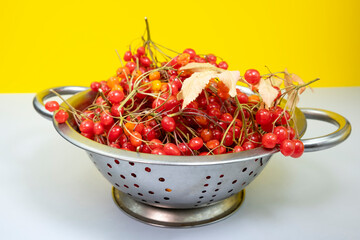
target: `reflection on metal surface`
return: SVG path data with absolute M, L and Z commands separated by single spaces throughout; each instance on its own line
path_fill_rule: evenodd
M 245 195 L 245 189 L 220 202 L 203 207 L 188 209 L 168 209 L 151 206 L 137 201 L 123 193 L 115 188 L 113 188 L 112 194 L 115 202 L 124 212 L 138 220 L 151 225 L 163 227 L 190 227 L 206 225 L 223 219 L 229 216 L 237 210 L 243 202 Z

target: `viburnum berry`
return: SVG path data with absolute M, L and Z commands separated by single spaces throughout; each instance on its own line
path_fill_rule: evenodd
M 107 97 L 110 102 L 114 104 L 119 103 L 124 99 L 124 93 L 122 91 L 118 90 L 114 90 L 109 92 Z
M 95 82 L 92 82 L 90 86 L 91 90 L 97 92 L 101 86 L 102 85 L 98 82 L 94 81 Z
M 205 56 L 205 58 L 208 62 L 212 63 L 216 63 L 217 57 L 216 56 L 212 54 L 209 54 Z
M 240 152 L 244 151 L 244 148 L 238 145 L 233 148 L 233 152 Z
M 82 121 L 79 127 L 81 132 L 86 133 L 94 133 L 94 122 L 92 120 L 88 119 L 87 119 L 83 121 Z
M 191 151 L 188 145 L 186 144 L 188 143 L 179 143 L 178 146 L 179 151 L 180 149 L 181 154 L 187 156 L 191 155 Z
M 143 56 L 145 53 L 145 47 L 144 46 L 140 46 L 137 50 L 137 54 L 140 56 Z
M 123 58 L 126 62 L 131 61 L 132 57 L 132 55 L 131 51 L 126 51 Z
M 59 109 L 59 103 L 55 101 L 49 101 L 45 103 L 45 109 L 51 112 L 53 112 Z
M 277 143 L 277 136 L 275 134 L 271 133 L 267 133 L 262 136 L 262 144 L 264 148 L 268 148 L 271 149 L 275 147 Z
M 179 149 L 175 144 L 171 143 L 166 143 L 163 148 L 163 150 L 166 154 L 167 155 L 175 155 L 180 156 L 181 154 L 180 150 Z
M 285 140 L 288 139 L 288 132 L 286 128 L 282 126 L 279 126 L 275 127 L 273 134 L 274 133 L 277 137 L 277 143 L 280 144 Z
M 304 145 L 302 141 L 297 139 L 291 141 L 294 143 L 295 147 L 294 151 L 291 155 L 291 157 L 295 158 L 299 158 L 303 154 L 304 150 Z
M 152 149 L 151 154 L 162 155 L 166 155 L 165 151 L 163 149 L 157 148 L 153 150 Z
M 110 111 L 103 111 L 100 115 L 100 119 L 101 123 L 105 126 L 110 126 L 114 123 L 114 119 L 113 118 L 109 112 Z
M 255 117 L 256 117 L 256 120 L 258 124 L 263 125 L 270 124 L 271 122 L 271 114 L 269 110 L 265 109 L 262 109 L 258 110 Z
M 118 125 L 116 125 L 112 127 L 108 133 L 107 137 L 110 142 L 114 142 L 120 137 L 123 132 L 123 129 Z
M 176 126 L 175 120 L 171 117 L 165 116 L 161 121 L 161 125 L 164 130 L 168 132 L 173 132 L 175 130 Z
M 149 143 L 149 147 L 153 150 L 157 148 L 162 149 L 163 147 L 162 142 L 158 139 L 152 139 Z
M 124 71 L 125 71 L 126 74 L 132 73 L 134 72 L 132 71 L 134 71 L 136 67 L 136 63 L 134 62 L 128 62 L 128 64 L 127 62 L 125 66 L 129 71 L 129 73 L 126 72 L 126 70 L 123 70 L 121 67 L 120 72 L 118 69 L 117 75 L 120 76 L 124 75 Z
M 196 53 L 193 49 L 189 48 L 186 49 L 182 52 L 185 53 L 186 53 L 190 55 L 190 59 L 194 59 L 196 55 Z
M 188 146 L 193 150 L 199 150 L 203 145 L 203 140 L 199 137 L 195 137 L 193 138 L 189 141 Z
M 100 121 L 96 122 L 94 124 L 94 130 L 93 130 L 95 135 L 100 135 L 104 133 L 104 127 L 101 123 Z
M 258 83 L 259 83 L 261 76 L 259 72 L 257 70 L 253 69 L 249 69 L 245 72 L 244 76 L 245 80 L 250 84 L 254 85 Z
M 189 63 L 190 59 L 190 54 L 186 53 L 182 53 L 182 54 L 178 56 L 177 60 L 177 64 L 182 65 L 180 66 L 184 66 Z
M 213 150 L 213 152 L 215 155 L 220 154 L 224 154 L 226 152 L 226 148 L 223 146 L 219 146 Z
M 142 66 L 147 67 L 149 67 L 151 64 L 151 62 L 149 58 L 145 56 L 144 56 L 140 58 L 140 62 Z
M 254 149 L 256 146 L 256 144 L 250 141 L 247 141 L 243 143 L 242 146 L 243 149 L 246 150 Z
M 295 143 L 291 140 L 285 139 L 287 140 L 283 140 L 280 145 L 280 149 L 281 153 L 285 156 L 289 156 L 293 154 L 295 150 Z
M 136 147 L 140 146 L 142 143 L 142 136 L 139 132 L 135 131 L 133 131 L 130 135 L 130 141 L 133 146 Z
M 66 122 L 67 118 L 68 120 L 69 114 L 64 110 L 62 109 L 57 112 L 56 113 L 54 117 L 55 117 L 55 119 L 58 123 L 62 123 Z
M 218 67 L 226 70 L 228 69 L 228 65 L 225 61 L 221 61 L 218 65 Z

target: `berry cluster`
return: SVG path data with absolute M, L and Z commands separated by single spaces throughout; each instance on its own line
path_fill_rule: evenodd
M 273 77 L 262 75 L 255 69 L 248 69 L 241 79 L 253 89 L 254 95 L 247 95 L 238 89 L 230 95 L 229 85 L 215 77 L 210 80 L 198 96 L 186 106 L 181 107 L 184 100 L 178 97 L 178 93 L 182 90 L 183 82 L 195 73 L 181 68 L 191 63 L 209 63 L 221 71 L 228 70 L 228 64 L 214 54 L 200 55 L 190 48 L 186 49 L 172 58 L 165 54 L 151 39 L 147 28 L 148 38 L 140 47 L 125 52 L 122 59 L 126 62 L 121 67 L 117 69 L 116 74 L 107 80 L 91 83 L 90 89 L 98 94 L 92 104 L 82 111 L 77 110 L 70 106 L 70 110 L 78 124 L 78 130 L 82 135 L 99 143 L 124 150 L 163 155 L 213 155 L 244 151 L 260 147 L 271 149 L 278 147 L 284 156 L 300 157 L 304 150 L 304 146 L 298 138 L 296 131 L 291 127 L 291 114 L 285 109 L 278 106 L 284 94 L 279 87 L 270 85 L 278 96 L 271 106 L 266 106 L 258 90 L 261 79 Z M 58 102 L 50 101 L 45 104 L 46 109 L 52 112 L 56 110 L 55 119 L 58 123 L 65 123 L 69 116 L 68 111 L 60 109 Z M 165 59 L 160 62 L 157 53 L 161 53 Z M 300 87 L 292 87 L 292 92 Z
M 105 81 L 91 83 L 91 89 L 99 94 L 93 103 L 81 112 L 73 112 L 78 122 L 79 130 L 82 135 L 97 142 L 125 150 L 164 155 L 200 155 L 221 154 L 244 151 L 261 146 L 265 148 L 275 148 L 278 144 L 284 156 L 301 157 L 304 147 L 300 140 L 295 139 L 295 130 L 289 125 L 290 114 L 279 106 L 269 109 L 261 108 L 261 99 L 257 93 L 249 96 L 237 89 L 236 97 L 229 97 L 229 88 L 221 81 L 215 78 L 210 81 L 200 95 L 185 108 L 181 109 L 182 101 L 177 99 L 177 94 L 181 90 L 183 81 L 193 74 L 179 69 L 191 62 L 210 63 L 219 68 L 227 69 L 229 65 L 224 61 L 216 62 L 217 58 L 214 54 L 200 56 L 192 49 L 185 49 L 182 53 L 168 62 L 161 63 L 162 67 L 158 67 L 146 56 L 145 47 L 139 47 L 134 53 L 127 51 L 123 58 L 126 62 L 125 66 L 119 68 L 114 76 Z M 245 80 L 251 84 L 257 84 L 261 76 L 257 70 L 251 69 L 244 74 Z M 55 115 L 56 122 L 62 123 L 67 120 L 68 114 L 65 110 L 60 110 Z M 59 109 L 58 103 L 51 101 L 44 106 L 51 112 Z

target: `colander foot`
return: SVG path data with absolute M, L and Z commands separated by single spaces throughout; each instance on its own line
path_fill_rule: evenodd
M 190 227 L 206 225 L 212 223 L 214 223 L 229 216 L 237 210 L 243 202 L 245 195 L 245 190 L 242 191 L 224 200 L 209 206 L 190 209 L 174 209 L 154 207 L 137 201 L 113 187 L 112 192 L 114 201 L 125 213 L 139 221 L 152 225 L 162 227 Z

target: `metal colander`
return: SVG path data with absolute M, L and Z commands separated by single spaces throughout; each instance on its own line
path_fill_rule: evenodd
M 252 150 L 237 153 L 208 156 L 172 156 L 156 155 L 132 152 L 109 147 L 88 139 L 77 132 L 77 126 L 71 115 L 65 124 L 59 124 L 53 120 L 54 126 L 61 136 L 76 146 L 84 149 L 99 171 L 114 186 L 113 193 L 115 202 L 128 214 L 142 221 L 159 226 L 187 226 L 202 225 L 219 220 L 235 211 L 240 205 L 244 197 L 244 188 L 261 173 L 273 154 L 279 151 L 278 149 L 267 150 L 260 147 Z M 329 122 L 338 126 L 338 130 L 328 135 L 317 138 L 303 140 L 306 152 L 315 151 L 331 147 L 343 141 L 349 136 L 351 129 L 350 123 L 343 117 L 335 113 L 324 110 L 314 109 L 296 109 L 297 127 L 301 137 L 306 131 L 306 118 L 316 119 Z M 66 100 L 75 108 L 81 110 L 88 106 L 93 100 L 96 94 L 82 87 L 62 87 L 54 89 L 60 94 L 77 94 Z M 48 89 L 35 96 L 33 103 L 36 110 L 43 116 L 51 119 L 53 115 L 44 109 L 43 100 L 52 96 Z M 249 91 L 247 88 L 241 91 Z

